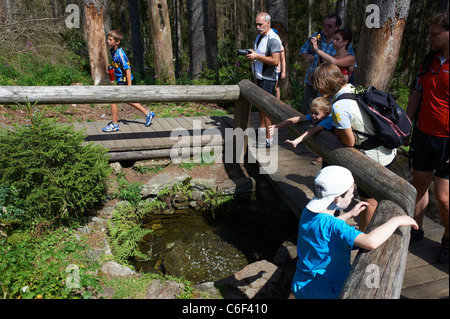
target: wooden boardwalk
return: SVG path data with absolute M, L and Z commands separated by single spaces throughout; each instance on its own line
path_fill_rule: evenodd
M 91 122 L 74 124 L 77 128 L 86 130 L 86 140 L 101 144 L 112 152 L 144 150 L 169 149 L 178 142 L 176 138 L 170 138 L 173 130 L 181 128 L 187 129 L 191 137 L 190 144 L 193 138 L 201 134 L 201 144 L 205 145 L 219 132 L 224 138 L 224 129 L 233 125 L 233 118 L 229 116 L 219 117 L 163 118 L 156 118 L 151 126 L 146 129 L 143 120 L 127 120 L 122 122 L 120 132 L 108 133 L 101 132 L 101 128 L 107 124 L 103 122 Z M 403 284 L 402 298 L 421 299 L 432 299 L 449 298 L 449 267 L 448 263 L 444 265 L 437 262 L 437 256 L 443 231 L 443 227 L 426 217 L 424 223 L 425 238 L 421 241 L 410 244 Z M 267 175 L 268 179 L 295 213 L 297 217 L 313 195 L 312 191 L 313 179 L 321 167 L 310 164 L 315 155 L 301 144 L 294 150 L 283 141 L 293 138 L 286 130 L 280 130 L 278 138 L 279 144 L 276 150 L 265 151 L 270 155 L 259 164 L 264 167 L 277 161 L 277 168 L 275 172 Z M 253 113 L 251 119 L 251 126 L 257 129 L 259 121 L 257 113 Z M 213 134 L 204 134 L 206 129 L 219 129 Z M 201 122 L 201 130 L 198 129 Z

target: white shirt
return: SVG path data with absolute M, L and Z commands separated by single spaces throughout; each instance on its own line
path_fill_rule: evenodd
M 259 54 L 265 56 L 270 56 L 274 53 L 281 53 L 281 41 L 278 35 L 271 28 L 268 33 L 261 39 L 257 47 L 258 39 L 262 36 L 260 35 L 257 36 L 254 47 L 254 51 Z M 255 60 L 253 64 L 252 63 L 254 73 L 257 80 L 262 80 L 277 81 L 277 66 L 273 66 L 265 64 L 259 60 Z
M 342 99 L 332 104 L 332 115 L 336 129 L 346 129 L 351 128 L 366 134 L 374 135 L 374 129 L 369 116 L 365 111 L 361 109 L 356 101 L 347 99 Z M 389 149 L 383 146 L 378 147 L 370 150 L 360 150 L 370 158 L 384 166 L 390 164 L 395 158 L 397 151 L 396 149 Z M 355 89 L 353 85 L 347 84 L 331 99 L 334 101 L 341 95 L 345 93 L 354 93 Z M 356 138 L 355 145 L 359 145 L 367 139 L 367 137 L 356 134 Z

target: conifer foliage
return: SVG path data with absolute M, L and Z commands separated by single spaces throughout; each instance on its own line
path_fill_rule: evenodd
M 26 108 L 31 121 L 31 125 L 16 125 L 12 128 L 0 128 L 0 185 L 5 185 L 16 190 L 15 195 L 20 198 L 21 207 L 26 213 L 25 223 L 40 222 L 44 220 L 49 220 L 61 222 L 65 220 L 83 216 L 96 206 L 105 196 L 110 169 L 105 149 L 92 143 L 84 144 L 84 136 L 82 132 L 76 130 L 70 125 L 59 125 L 52 120 L 44 117 L 42 112 L 38 112 L 34 106 L 27 103 Z

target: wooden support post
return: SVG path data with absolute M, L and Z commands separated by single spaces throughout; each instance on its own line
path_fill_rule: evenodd
M 242 128 L 243 130 L 247 129 L 250 125 L 250 119 L 251 105 L 247 100 L 242 97 L 240 97 L 235 103 L 234 125 L 234 128 Z
M 251 104 L 245 99 L 241 96 L 235 103 L 235 109 L 233 130 L 240 129 L 244 132 L 250 127 L 250 122 Z M 233 137 L 233 154 L 235 151 L 237 155 L 233 158 L 237 158 L 237 162 L 242 162 L 243 157 L 247 154 L 248 136 L 245 136 L 243 143 L 237 143 L 235 134 Z M 225 143 L 230 142 L 229 140 Z M 227 135 L 224 136 L 227 138 Z
M 360 250 L 354 262 L 350 273 L 342 291 L 340 298 L 363 299 L 396 299 L 400 298 L 410 237 L 410 226 L 406 227 L 400 227 L 383 245 L 372 251 Z M 395 216 L 404 215 L 405 213 L 398 205 L 390 201 L 381 201 L 378 206 L 368 228 L 368 232 L 380 226 Z

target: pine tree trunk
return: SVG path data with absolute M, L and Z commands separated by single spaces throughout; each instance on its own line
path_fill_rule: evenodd
M 168 8 L 166 0 L 148 0 L 149 13 L 151 22 L 150 27 L 152 37 L 152 41 L 154 53 L 154 65 L 157 78 L 163 83 L 175 83 L 175 78 L 173 58 L 171 30 Z
M 213 71 L 217 80 L 218 75 L 217 44 L 217 27 L 215 11 L 216 5 L 216 0 L 188 0 L 188 15 L 189 33 L 190 55 L 190 67 L 191 79 L 199 79 L 206 70 L 207 68 Z
M 103 20 L 103 12 L 104 8 L 103 1 L 87 0 L 84 3 L 84 10 L 86 22 L 86 32 L 89 50 L 89 58 L 91 71 L 91 75 L 94 81 L 94 85 L 104 85 L 110 83 L 107 72 L 108 63 L 106 41 Z
M 348 0 L 338 0 L 336 4 L 336 14 L 340 16 L 342 20 L 341 27 L 342 28 L 344 28 L 346 26 L 347 18 L 347 6 Z
M 139 11 L 139 4 L 138 0 L 128 0 L 129 7 L 131 30 L 132 38 L 133 58 L 133 62 L 134 62 L 133 66 L 136 70 L 136 72 L 143 76 L 144 70 L 143 45 L 142 43 L 141 32 L 140 16 Z
M 356 53 L 356 61 L 358 66 L 355 72 L 355 81 L 359 84 L 365 86 L 374 86 L 378 89 L 387 92 L 393 77 L 400 50 L 404 29 L 410 6 L 410 0 L 394 0 L 390 1 L 376 0 L 371 0 L 369 4 L 376 4 L 379 8 L 379 27 L 373 27 L 372 21 L 376 21 L 378 16 L 375 11 L 367 13 L 368 19 L 364 20 L 364 24 L 362 30 L 358 50 Z

